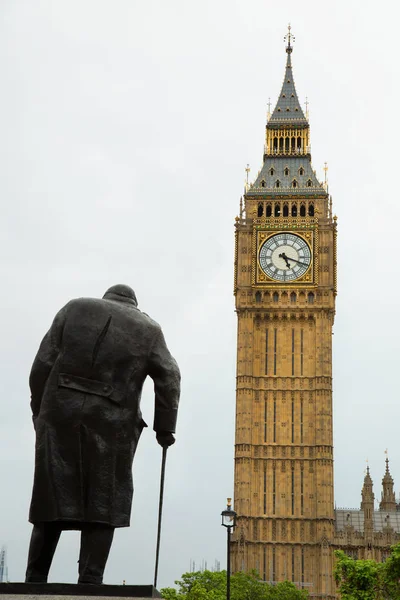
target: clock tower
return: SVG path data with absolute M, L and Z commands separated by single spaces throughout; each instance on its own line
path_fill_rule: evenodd
M 263 165 L 254 183 L 247 185 L 235 227 L 235 276 L 234 289 L 238 320 L 235 455 L 235 510 L 238 514 L 238 523 L 232 539 L 232 566 L 235 571 L 256 569 L 264 581 L 273 582 L 288 580 L 305 589 L 315 598 L 334 598 L 332 541 L 334 536 L 332 398 L 332 329 L 335 311 L 336 281 L 336 223 L 326 185 L 319 182 L 312 167 L 308 115 L 304 113 L 296 93 L 292 65 L 293 38 L 289 27 L 286 50 L 286 65 L 283 85 L 275 108 L 267 120 Z

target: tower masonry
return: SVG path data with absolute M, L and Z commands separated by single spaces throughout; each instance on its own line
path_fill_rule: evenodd
M 319 181 L 311 164 L 310 131 L 308 115 L 303 112 L 295 88 L 292 64 L 293 39 L 289 28 L 286 49 L 286 64 L 282 88 L 276 105 L 266 124 L 263 165 L 254 182 L 247 185 L 235 226 L 235 267 L 234 290 L 238 320 L 235 455 L 235 509 L 238 514 L 238 525 L 232 539 L 233 570 L 257 570 L 264 581 L 274 582 L 289 580 L 308 590 L 313 598 L 335 598 L 332 568 L 334 525 L 332 414 L 332 328 L 335 314 L 336 280 L 336 223 L 326 185 Z

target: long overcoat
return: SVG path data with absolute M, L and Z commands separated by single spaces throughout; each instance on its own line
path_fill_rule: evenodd
M 33 491 L 29 517 L 30 522 L 61 521 L 68 527 L 79 529 L 81 523 L 101 523 L 116 527 L 129 526 L 133 490 L 132 475 L 132 464 L 138 441 L 145 423 L 142 419 L 140 401 L 143 383 L 148 375 L 154 380 L 155 406 L 154 428 L 156 432 L 175 432 L 180 384 L 180 376 L 177 364 L 167 348 L 160 326 L 137 308 L 133 300 L 121 297 L 117 299 L 92 299 L 84 298 L 73 300 L 60 310 L 41 344 L 33 365 L 30 377 L 31 405 L 36 433 L 35 468 Z

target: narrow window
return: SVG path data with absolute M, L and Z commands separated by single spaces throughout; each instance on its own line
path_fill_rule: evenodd
M 284 140 L 281 136 L 279 139 L 279 152 L 283 152 L 284 144 Z
M 268 462 L 264 461 L 263 480 L 263 496 L 264 514 L 268 513 L 267 512 L 267 463 Z
M 278 374 L 277 373 L 277 330 L 275 327 L 274 332 L 274 375 Z
M 271 217 L 272 213 L 272 209 L 270 204 L 267 204 L 266 211 L 266 215 L 267 217 Z
M 267 421 L 268 411 L 267 413 L 268 407 L 267 400 L 265 400 L 264 407 L 264 443 L 268 442 L 267 441 Z
M 287 204 L 284 204 L 283 209 L 283 217 L 288 217 L 289 213 L 289 209 Z
M 292 292 L 290 295 L 290 300 L 291 304 L 295 304 L 296 302 L 297 297 L 295 292 Z
M 311 291 L 308 295 L 308 302 L 309 304 L 313 304 L 314 302 L 314 293 L 312 292 Z
M 291 211 L 292 217 L 296 217 L 297 215 L 297 204 L 293 204 L 292 207 Z
M 306 215 L 306 208 L 304 204 L 303 203 L 300 207 L 300 215 L 301 217 L 305 217 Z
M 261 203 L 258 204 L 257 216 L 260 217 L 263 215 L 263 204 Z
M 311 187 L 312 186 L 312 182 L 310 179 L 308 180 L 306 185 L 308 186 L 306 187 Z
M 309 216 L 314 216 L 314 206 L 315 205 L 311 204 L 309 206 Z
M 274 152 L 277 152 L 278 148 L 278 139 L 279 138 L 275 137 L 273 139 L 273 146 Z M 270 174 L 273 175 L 273 173 Z M 271 170 L 272 172 L 272 169 Z
M 279 296 L 278 292 L 274 292 L 273 295 L 273 302 L 276 303 L 279 301 Z
M 291 507 L 292 515 L 294 515 L 295 499 L 295 476 L 294 469 L 292 466 L 291 475 Z
M 274 170 L 272 167 L 270 170 L 270 175 L 273 176 L 274 174 Z M 276 139 L 275 137 L 274 139 Z
M 266 556 L 266 548 L 264 545 L 263 552 L 263 580 L 266 581 L 266 567 L 267 563 Z
M 275 582 L 276 580 L 276 558 L 275 547 L 273 547 L 272 552 L 272 582 Z
M 296 139 L 297 138 L 293 137 L 291 139 L 291 151 L 294 152 L 295 152 L 296 146 Z
M 276 398 L 274 398 L 273 417 L 273 442 L 276 443 Z
M 289 169 L 287 168 L 285 168 L 284 172 L 285 176 L 288 176 L 289 174 Z
M 303 443 L 303 398 L 301 398 L 300 403 L 300 443 Z
M 269 333 L 267 328 L 266 332 L 266 336 L 265 355 L 265 375 L 268 375 L 268 333 Z
M 294 398 L 292 398 L 291 407 L 291 442 L 294 443 L 294 433 L 295 429 L 294 408 Z
M 294 376 L 295 366 L 295 331 L 296 330 L 292 329 L 292 355 L 291 353 L 292 361 L 292 376 Z
M 295 549 L 293 546 L 291 550 L 292 556 L 292 582 L 296 581 L 295 580 Z
M 304 169 L 301 167 L 299 170 L 299 175 L 302 176 L 304 175 Z
M 300 492 L 301 496 L 301 515 L 305 514 L 304 513 L 304 473 L 302 469 L 301 471 Z
M 303 376 L 303 372 L 304 358 L 303 354 L 304 352 L 304 329 L 301 329 L 300 344 L 300 375 Z
M 303 138 L 299 137 L 297 139 L 297 146 L 298 150 L 301 150 L 302 144 L 302 139 Z
M 280 182 L 278 179 L 275 184 L 275 187 L 279 188 L 280 186 Z
M 288 152 L 289 152 L 290 140 L 289 138 L 285 138 L 285 151 Z
M 261 187 L 265 187 L 266 183 L 263 179 L 261 182 Z
M 275 514 L 276 508 L 276 470 L 277 469 L 273 468 L 273 514 Z
M 279 217 L 280 215 L 280 205 L 279 203 L 275 205 L 275 208 L 274 213 L 275 217 Z
M 296 188 L 298 185 L 296 180 L 293 180 L 292 185 L 293 188 Z
M 301 551 L 301 583 L 304 584 L 304 561 L 304 548 L 302 548 Z
M 255 295 L 255 299 L 256 303 L 261 303 L 262 297 L 261 292 L 259 291 L 257 291 Z

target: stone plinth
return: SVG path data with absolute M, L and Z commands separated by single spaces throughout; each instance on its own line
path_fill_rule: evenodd
M 130 598 L 137 600 L 146 600 L 150 598 L 161 598 L 161 594 L 151 585 L 100 585 L 78 584 L 50 583 L 48 584 L 38 583 L 0 583 L 0 600 L 79 600 L 96 600 L 104 600 L 104 598 L 115 600 Z

